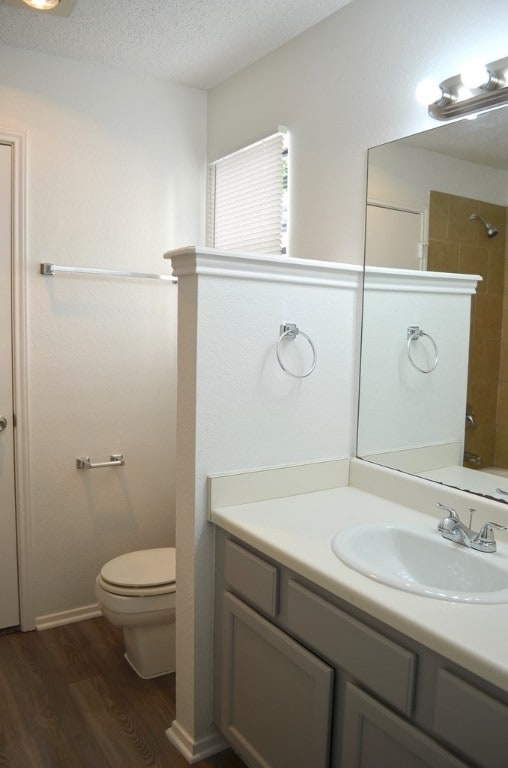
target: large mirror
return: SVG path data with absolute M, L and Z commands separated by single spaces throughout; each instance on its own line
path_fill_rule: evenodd
M 508 240 L 506 236 L 508 204 L 508 109 L 499 109 L 470 120 L 461 120 L 369 150 L 363 332 L 357 454 L 362 458 L 508 503 Z

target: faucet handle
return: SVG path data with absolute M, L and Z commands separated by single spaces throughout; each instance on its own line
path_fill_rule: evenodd
M 436 506 L 443 511 L 447 513 L 447 517 L 453 519 L 451 520 L 459 521 L 460 519 L 458 514 L 454 509 L 443 504 L 439 502 L 436 502 Z
M 483 525 L 479 532 L 473 540 L 474 544 L 479 545 L 482 551 L 495 552 L 497 548 L 493 528 L 506 531 L 508 527 L 492 521 L 489 521 Z

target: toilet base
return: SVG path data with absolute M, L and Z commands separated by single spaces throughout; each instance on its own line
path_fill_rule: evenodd
M 176 667 L 175 658 L 175 625 L 174 622 L 166 624 L 124 627 L 123 631 L 125 646 L 125 659 L 140 678 L 148 679 L 174 672 Z

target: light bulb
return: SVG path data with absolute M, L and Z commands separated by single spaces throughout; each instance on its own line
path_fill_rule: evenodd
M 57 7 L 60 1 L 61 0 L 23 0 L 24 3 L 32 8 L 39 10 L 51 10 Z
M 464 86 L 470 89 L 474 89 L 483 87 L 489 83 L 491 75 L 484 64 L 477 60 L 473 60 L 466 63 L 463 68 L 461 74 L 461 80 Z
M 432 103 L 440 101 L 443 96 L 443 92 L 439 85 L 434 81 L 429 79 L 425 79 L 418 84 L 415 93 L 417 101 L 421 104 L 426 106 Z

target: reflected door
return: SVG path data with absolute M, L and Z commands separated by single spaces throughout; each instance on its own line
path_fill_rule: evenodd
M 20 625 L 19 608 L 14 467 L 13 382 L 12 351 L 12 278 L 11 273 L 12 251 L 12 149 L 9 145 L 0 144 L 0 586 L 0 628 Z
M 423 247 L 423 231 L 424 225 L 422 212 L 394 208 L 368 203 L 367 208 L 366 239 L 366 265 L 371 266 L 379 266 L 403 269 L 425 269 Z

